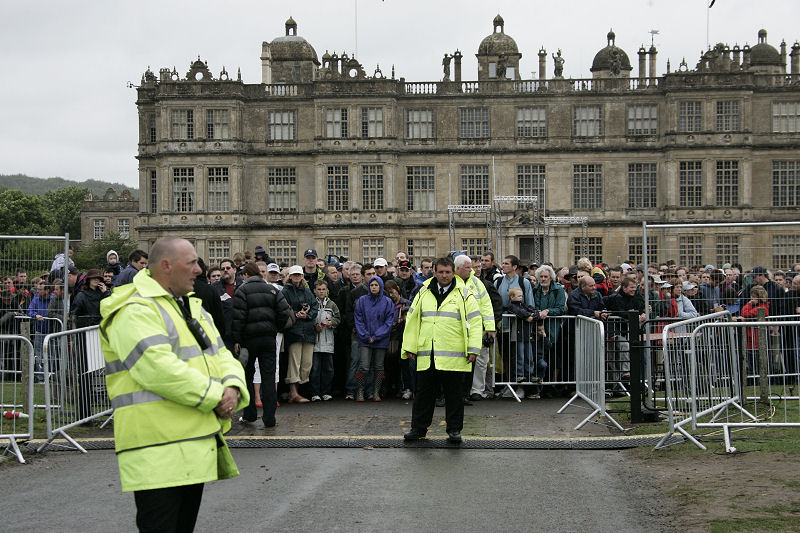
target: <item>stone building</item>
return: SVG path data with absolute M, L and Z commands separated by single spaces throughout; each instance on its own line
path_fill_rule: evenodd
M 139 213 L 139 204 L 131 194 L 129 190 L 125 189 L 118 195 L 113 188 L 108 188 L 105 194 L 101 197 L 95 197 L 90 191 L 83 202 L 81 209 L 81 245 L 89 245 L 93 240 L 105 238 L 109 233 L 116 233 L 123 237 L 138 241 L 137 220 Z
M 136 229 L 145 248 L 161 235 L 183 235 L 194 242 L 200 254 L 213 261 L 260 244 L 283 263 L 296 263 L 305 248 L 367 261 L 406 249 L 414 259 L 442 254 L 452 247 L 478 253 L 488 248 L 530 259 L 541 257 L 559 265 L 573 263 L 578 253 L 613 264 L 642 260 L 642 223 L 718 223 L 706 228 L 652 230 L 648 235 L 650 261 L 672 259 L 688 265 L 729 262 L 785 266 L 798 260 L 800 244 L 797 227 L 729 226 L 732 222 L 797 221 L 800 186 L 800 44 L 771 46 L 763 29 L 753 47 L 719 44 L 704 53 L 693 69 L 684 60 L 677 69 L 657 74 L 655 46 L 637 50 L 638 72 L 610 31 L 584 79 L 563 79 L 556 55 L 538 50 L 538 79 L 520 79 L 520 52 L 499 14 L 493 21 L 493 31 L 477 46 L 477 80 L 462 80 L 460 50 L 444 56 L 441 82 L 410 82 L 377 69 L 369 76 L 356 58 L 325 51 L 320 60 L 310 43 L 298 35 L 296 21 L 288 19 L 284 35 L 261 45 L 262 84 L 246 84 L 223 71 L 216 77 L 199 57 L 182 77 L 174 70 L 147 71 L 138 90 L 140 198 Z M 448 209 L 448 205 L 490 207 L 466 212 Z M 554 60 L 557 76 L 547 77 L 547 65 Z

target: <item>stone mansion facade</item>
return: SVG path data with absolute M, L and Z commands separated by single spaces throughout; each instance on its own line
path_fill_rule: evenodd
M 637 70 L 609 32 L 585 79 L 563 78 L 561 56 L 539 49 L 537 79 L 521 79 L 519 69 L 521 54 L 498 14 L 491 33 L 477 46 L 478 79 L 462 81 L 461 52 L 445 55 L 441 82 L 410 82 L 377 69 L 370 76 L 355 58 L 326 53 L 320 57 L 289 18 L 283 35 L 261 45 L 262 84 L 246 84 L 224 70 L 216 77 L 199 57 L 183 77 L 174 70 L 146 71 L 136 93 L 139 116 L 139 209 L 132 217 L 136 237 L 145 248 L 164 234 L 192 239 L 201 255 L 212 262 L 261 244 L 280 262 L 295 264 L 306 247 L 360 261 L 407 251 L 415 261 L 456 248 L 481 254 L 486 248 L 561 265 L 574 263 L 577 254 L 613 264 L 642 261 L 642 223 L 716 223 L 712 227 L 648 230 L 649 261 L 672 259 L 687 265 L 730 262 L 784 267 L 800 259 L 800 234 L 794 226 L 732 226 L 728 224 L 797 220 L 800 203 L 800 44 L 771 46 L 763 29 L 756 45 L 741 48 L 720 44 L 704 53 L 693 69 L 685 62 L 658 76 L 655 47 L 636 51 Z M 484 208 L 448 210 L 449 205 Z M 548 78 L 548 63 L 556 67 Z

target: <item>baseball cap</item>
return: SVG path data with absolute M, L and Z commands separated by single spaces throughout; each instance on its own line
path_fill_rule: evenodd
M 275 263 L 271 263 L 267 265 L 267 272 L 280 272 L 280 267 Z
M 622 263 L 620 266 L 623 272 L 630 270 L 633 268 L 630 264 L 626 263 Z
M 650 274 L 649 277 L 655 284 L 659 285 L 665 282 L 662 279 L 659 274 Z
M 78 274 L 79 272 L 79 271 L 75 266 L 71 265 L 68 268 L 68 272 L 71 274 Z
M 306 249 L 304 253 L 304 257 L 308 257 L 311 256 L 315 257 L 319 257 L 316 250 L 314 249 Z
M 693 283 L 689 281 L 684 281 L 682 284 L 682 289 L 685 290 L 690 290 L 695 288 L 698 286 Z
M 645 271 L 644 266 L 644 264 L 639 264 L 636 266 L 636 270 L 639 271 L 643 272 Z
M 411 262 L 406 260 L 403 260 L 398 262 L 398 268 L 402 269 L 404 268 L 411 269 Z
M 706 265 L 704 270 L 708 271 L 709 270 L 715 270 L 715 266 L 711 264 L 707 264 L 709 265 Z
M 293 265 L 288 269 L 287 274 L 287 275 L 298 274 L 303 274 L 303 269 L 301 266 L 297 265 Z
M 379 257 L 374 261 L 373 266 L 378 267 L 378 266 L 382 266 L 383 267 L 388 266 L 387 260 L 383 258 Z
M 765 267 L 761 266 L 757 266 L 752 269 L 752 274 L 767 274 L 767 271 Z
M 672 288 L 673 285 L 667 282 L 664 282 L 661 286 L 661 288 Z

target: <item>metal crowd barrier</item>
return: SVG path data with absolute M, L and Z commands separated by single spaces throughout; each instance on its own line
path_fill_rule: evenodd
M 578 315 L 575 324 L 575 361 L 576 391 L 574 396 L 558 410 L 559 414 L 563 412 L 576 400 L 580 398 L 586 402 L 594 411 L 576 426 L 576 430 L 581 428 L 594 417 L 598 415 L 606 418 L 621 431 L 623 430 L 619 423 L 610 416 L 606 409 L 606 372 L 605 345 L 606 339 L 604 322 Z
M 517 339 L 522 320 L 512 314 L 504 314 L 501 329 L 498 333 L 495 351 L 490 362 L 495 372 L 494 384 L 503 387 L 500 393 L 520 401 L 521 386 L 527 388 L 530 395 L 540 394 L 541 386 L 574 385 L 574 316 L 563 316 L 548 317 L 543 321 L 534 321 L 530 323 L 531 339 L 531 359 L 523 359 L 519 369 L 517 363 L 519 343 Z M 537 334 L 537 328 L 540 324 L 544 329 L 547 341 Z
M 605 348 L 606 374 L 605 381 L 609 394 L 619 394 L 630 396 L 628 389 L 631 377 L 630 360 L 630 348 L 631 340 L 628 331 L 628 319 L 618 316 L 609 316 L 605 323 Z
M 10 449 L 20 463 L 26 463 L 16 441 L 33 439 L 33 410 L 34 398 L 33 375 L 34 367 L 33 346 L 27 338 L 21 335 L 0 335 L 0 344 L 4 356 L 11 355 L 10 359 L 14 361 L 16 366 L 14 372 L 19 372 L 19 381 L 15 378 L 11 380 L 6 379 L 0 380 L 0 398 L 2 402 L 2 412 L 0 418 L 0 439 L 9 441 L 3 452 L 4 456 Z
M 775 320 L 702 325 L 692 332 L 691 347 L 694 362 L 692 392 L 694 402 L 692 414 L 692 428 L 722 428 L 726 452 L 735 452 L 730 439 L 731 428 L 758 427 L 800 427 L 800 396 L 797 389 L 800 382 L 798 363 L 800 356 L 800 321 Z M 695 444 L 702 447 L 697 441 L 693 440 Z
M 692 368 L 694 361 L 691 349 L 691 339 L 693 330 L 701 325 L 721 321 L 729 322 L 732 318 L 728 310 L 716 313 L 665 325 L 661 333 L 661 338 L 664 369 L 664 382 L 669 430 L 656 446 L 656 449 L 661 448 L 676 431 L 702 448 L 705 449 L 698 441 L 685 430 L 684 426 L 692 421 L 692 413 L 695 406 L 695 401 L 692 396 L 692 381 L 693 377 Z
M 44 361 L 46 374 L 50 376 L 45 385 L 47 440 L 36 451 L 41 451 L 59 437 L 63 438 L 73 447 L 84 453 L 87 451 L 67 434 L 68 429 L 112 414 L 113 410 L 105 389 L 104 374 L 105 360 L 100 346 L 99 333 L 99 326 L 90 326 L 47 335 L 44 340 Z

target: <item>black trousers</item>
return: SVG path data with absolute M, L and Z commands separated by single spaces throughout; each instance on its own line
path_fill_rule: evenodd
M 431 366 L 426 370 L 416 372 L 416 389 L 412 413 L 412 429 L 426 431 L 432 422 L 436 401 L 440 388 L 444 390 L 446 427 L 447 432 L 460 432 L 463 428 L 464 407 L 463 402 L 463 381 L 468 372 L 450 371 L 437 370 L 434 366 L 433 357 L 431 357 Z
M 135 491 L 134 496 L 137 509 L 136 522 L 139 532 L 193 532 L 201 502 L 204 484 L 198 484 L 148 490 Z
M 260 337 L 257 342 L 248 343 L 249 358 L 245 367 L 245 377 L 248 390 L 250 394 L 250 404 L 243 409 L 243 418 L 251 422 L 257 419 L 257 411 L 253 380 L 255 372 L 255 361 L 258 360 L 261 380 L 260 392 L 263 409 L 262 419 L 266 427 L 276 426 L 275 414 L 277 405 L 277 393 L 275 387 L 276 347 L 276 337 Z

